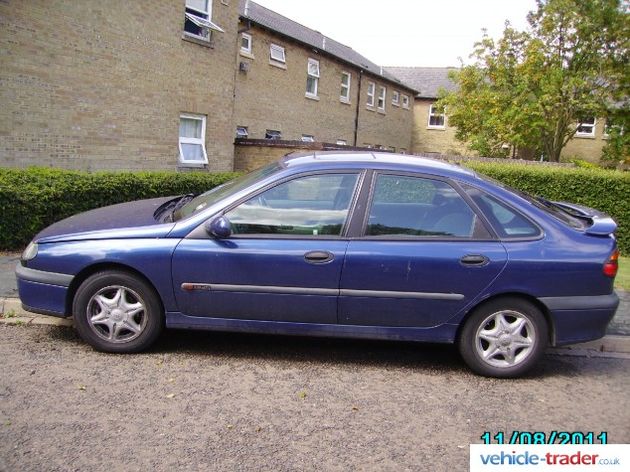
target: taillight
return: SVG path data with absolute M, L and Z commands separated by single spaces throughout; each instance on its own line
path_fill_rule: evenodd
M 619 251 L 616 249 L 604 264 L 603 267 L 603 271 L 604 275 L 614 278 L 616 276 L 618 269 L 618 265 Z

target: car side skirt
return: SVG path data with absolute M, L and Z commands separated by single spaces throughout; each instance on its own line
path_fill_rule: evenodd
M 167 328 L 256 333 L 324 337 L 334 337 L 429 342 L 434 343 L 450 343 L 454 342 L 458 325 L 444 324 L 431 328 L 367 326 L 307 323 L 251 320 L 186 316 L 179 312 L 166 312 L 166 324 Z

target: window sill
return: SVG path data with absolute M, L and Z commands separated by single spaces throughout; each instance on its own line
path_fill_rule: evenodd
M 255 58 L 255 56 L 251 53 L 244 51 L 240 50 L 242 51 L 239 52 L 240 56 L 250 59 L 254 60 Z
M 392 106 L 396 107 L 400 107 L 401 106 L 397 103 L 392 102 Z
M 316 101 L 320 101 L 320 100 L 319 96 L 306 93 L 305 96 L 305 98 Z
M 368 105 L 366 105 L 366 110 L 374 112 L 375 110 L 374 106 Z
M 343 98 L 340 98 L 340 102 L 347 105 L 351 105 L 351 101 L 347 99 Z
M 204 168 L 209 164 L 206 162 L 184 162 L 180 160 L 179 159 L 177 167 L 180 168 Z
M 211 39 L 207 39 L 197 36 L 191 34 L 183 31 L 182 35 L 182 39 L 185 41 L 200 45 L 201 46 L 213 49 L 214 47 L 214 43 Z
M 577 134 L 577 132 L 574 136 L 575 138 L 586 139 L 594 139 L 597 137 L 593 134 Z
M 403 109 L 408 110 L 411 108 L 408 106 L 402 106 Z
M 285 70 L 287 69 L 287 67 L 285 63 L 277 62 L 279 61 L 270 60 L 269 63 L 269 65 Z
M 380 107 L 377 111 L 378 113 L 382 115 L 386 115 L 386 113 L 385 109 L 380 109 Z
M 426 130 L 433 130 L 444 131 L 446 130 L 446 126 L 427 126 Z

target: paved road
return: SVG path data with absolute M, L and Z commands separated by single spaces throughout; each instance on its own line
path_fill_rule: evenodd
M 69 327 L 0 326 L 0 470 L 167 470 L 441 470 L 456 471 L 467 470 L 469 443 L 478 441 L 483 431 L 556 431 L 608 431 L 611 443 L 630 443 L 630 359 L 547 356 L 537 371 L 527 379 L 503 381 L 472 376 L 450 347 L 378 342 L 293 338 L 212 333 L 169 332 L 150 353 L 135 355 L 107 355 L 94 352 L 77 339 Z

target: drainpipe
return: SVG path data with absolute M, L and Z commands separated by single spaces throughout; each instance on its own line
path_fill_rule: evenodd
M 361 96 L 361 90 L 363 71 L 361 68 L 359 71 L 358 91 L 355 115 L 354 134 L 353 146 L 356 147 L 357 145 L 358 134 L 359 120 L 359 116 Z

